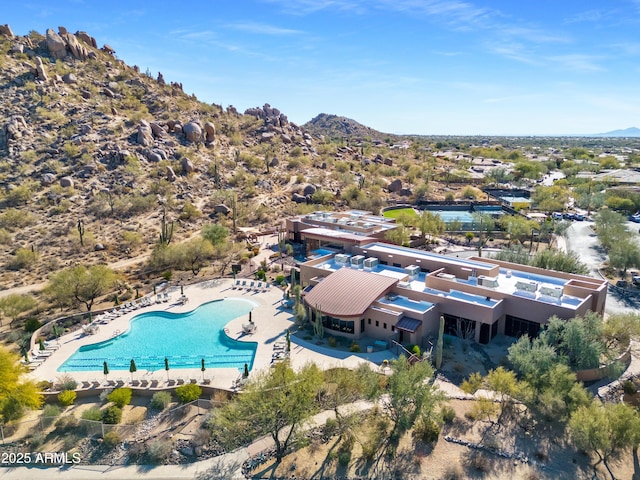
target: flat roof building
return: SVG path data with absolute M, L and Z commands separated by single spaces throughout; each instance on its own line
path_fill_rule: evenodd
M 603 314 L 606 299 L 607 281 L 585 276 L 553 271 L 486 258 L 472 257 L 467 259 L 452 257 L 375 241 L 359 242 L 347 235 L 342 243 L 334 240 L 334 244 L 343 246 L 342 253 L 329 252 L 300 265 L 302 287 L 307 287 L 304 299 L 311 321 L 320 310 L 325 330 L 356 339 L 364 335 L 386 341 L 423 344 L 437 335 L 440 316 L 445 317 L 445 332 L 487 344 L 498 334 L 517 336 L 527 334 L 534 337 L 553 314 L 565 319 L 584 315 L 588 310 Z M 327 232 L 310 232 L 317 237 Z M 332 240 L 343 238 L 339 235 Z

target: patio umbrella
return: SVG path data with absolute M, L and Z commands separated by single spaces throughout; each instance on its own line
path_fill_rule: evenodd
M 169 363 L 168 358 L 165 357 L 164 360 L 165 369 L 167 373 L 167 378 L 169 381 Z
M 244 370 L 243 377 L 246 378 L 249 376 L 248 364 L 246 362 L 244 365 Z
M 201 368 L 203 379 L 203 383 L 204 381 L 204 373 L 206 369 L 205 366 L 205 360 L 203 357 L 201 360 Z
M 137 367 L 134 359 L 131 359 L 130 363 L 130 367 L 129 370 L 131 374 L 131 378 L 133 382 L 133 373 L 137 371 Z
M 109 370 L 108 365 L 106 361 L 104 361 L 103 364 L 103 372 L 106 378 L 109 373 Z

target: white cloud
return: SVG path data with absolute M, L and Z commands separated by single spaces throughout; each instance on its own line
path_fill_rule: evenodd
M 252 22 L 244 22 L 240 23 L 227 24 L 225 27 L 245 32 L 260 34 L 281 36 L 284 35 L 297 35 L 303 33 L 303 31 L 278 27 L 271 25 Z

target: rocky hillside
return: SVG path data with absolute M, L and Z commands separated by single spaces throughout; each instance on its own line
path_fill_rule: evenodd
M 347 139 L 355 142 L 366 140 L 380 142 L 387 140 L 397 139 L 399 137 L 392 135 L 383 133 L 363 125 L 354 120 L 350 119 L 346 117 L 321 113 L 308 122 L 303 125 L 304 129 L 316 136 L 323 136 L 338 140 L 343 140 Z
M 377 210 L 391 198 L 409 200 L 415 191 L 426 191 L 424 183 L 433 180 L 433 169 L 423 176 L 418 149 L 391 150 L 388 145 L 369 141 L 354 147 L 330 140 L 330 128 L 317 125 L 321 122 L 341 123 L 343 134 L 357 138 L 378 138 L 377 132 L 340 117 L 319 116 L 303 128 L 288 121 L 285 114 L 267 104 L 239 113 L 235 108 L 203 103 L 184 93 L 178 79 L 168 80 L 160 73 L 153 77 L 123 62 L 107 44 L 99 48 L 97 40 L 85 32 L 70 33 L 64 28 L 19 36 L 7 25 L 0 27 L 0 185 L 0 259 L 0 289 L 44 281 L 49 273 L 69 265 L 102 263 L 134 269 L 132 265 L 150 251 L 157 240 L 163 211 L 175 223 L 175 243 L 197 234 L 204 223 L 219 222 L 230 226 L 229 208 L 237 204 L 237 226 L 264 229 L 279 225 L 283 216 L 324 208 L 357 208 Z

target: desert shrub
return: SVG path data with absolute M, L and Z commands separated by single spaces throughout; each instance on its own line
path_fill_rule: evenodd
M 347 467 L 349 464 L 351 460 L 351 451 L 347 450 L 341 450 L 338 455 L 338 464 L 343 467 Z
M 324 426 L 323 427 L 323 434 L 326 438 L 330 438 L 332 437 L 337 433 L 338 429 L 338 423 L 336 419 L 331 418 L 327 418 L 327 419 Z
M 107 424 L 116 424 L 120 422 L 122 418 L 122 409 L 115 405 L 113 405 L 105 409 L 102 413 L 102 421 Z
M 83 420 L 97 421 L 99 421 L 98 422 L 102 420 L 102 411 L 97 407 L 92 407 L 84 411 L 81 416 Z
M 4 228 L 11 231 L 27 226 L 35 222 L 34 215 L 16 208 L 9 208 L 0 213 L 0 227 Z
M 442 406 L 440 410 L 440 414 L 442 419 L 445 424 L 451 424 L 455 418 L 456 416 L 455 410 L 451 407 L 446 405 Z
M 52 404 L 48 404 L 44 406 L 44 408 L 42 414 L 43 417 L 55 417 L 60 415 L 61 414 L 61 410 L 59 406 Z
M 632 395 L 638 392 L 638 390 L 636 386 L 631 380 L 627 380 L 622 383 L 624 393 L 627 394 Z
M 414 430 L 417 436 L 425 443 L 430 444 L 435 443 L 438 439 L 440 432 L 440 427 L 437 423 L 430 419 L 424 419 L 416 425 Z
M 113 431 L 110 431 L 105 434 L 103 438 L 103 445 L 108 448 L 111 449 L 115 447 L 117 445 L 122 441 L 120 436 L 117 432 Z
M 10 245 L 12 241 L 12 237 L 10 232 L 4 228 L 0 228 L 0 245 Z
M 167 439 L 160 439 L 148 443 L 147 448 L 147 454 L 151 462 L 156 463 L 160 463 L 166 459 L 167 459 L 173 449 L 173 446 L 171 441 Z
M 168 407 L 172 400 L 170 392 L 161 391 L 155 393 L 152 397 L 150 403 L 150 408 L 158 410 L 162 410 Z
M 361 349 L 358 343 L 357 342 L 353 342 L 350 347 L 350 352 L 357 353 L 361 352 Z
M 333 348 L 335 348 L 337 344 L 337 341 L 335 337 L 329 337 L 327 341 L 328 341 L 328 345 Z
M 117 407 L 122 408 L 130 403 L 132 395 L 132 389 L 124 387 L 126 388 L 118 388 L 114 390 L 107 396 L 107 400 L 114 403 Z
M 75 429 L 78 427 L 79 423 L 78 419 L 72 415 L 68 415 L 59 418 L 55 424 L 57 430 L 62 433 L 70 431 Z
M 46 380 L 42 380 L 42 381 L 37 382 L 36 386 L 38 391 L 41 392 L 47 391 L 53 387 L 53 383 Z
M 75 390 L 77 387 L 77 381 L 72 377 L 68 374 L 64 374 L 57 378 L 55 385 L 56 389 L 61 391 L 68 390 Z
M 199 398 L 203 390 L 196 384 L 188 383 L 189 384 L 182 385 L 176 388 L 175 392 L 178 397 L 182 403 L 188 403 L 193 401 Z
M 58 400 L 62 406 L 67 406 L 72 405 L 75 401 L 77 395 L 75 391 L 71 390 L 64 390 L 57 395 Z
M 27 248 L 18 248 L 15 252 L 13 258 L 10 259 L 7 264 L 7 269 L 14 271 L 21 270 L 31 266 L 36 262 L 38 258 L 38 254 L 31 249 Z
M 72 433 L 64 436 L 63 445 L 64 450 L 70 450 L 74 448 L 78 443 L 81 438 L 79 435 Z
M 29 439 L 29 446 L 32 451 L 36 451 L 41 446 L 45 443 L 46 437 L 44 433 L 39 431 L 34 433 L 33 434 Z
M 419 346 L 414 344 L 410 350 L 413 354 L 419 357 L 421 355 L 421 351 Z
M 25 322 L 24 327 L 25 331 L 29 333 L 33 333 L 34 332 L 39 328 L 41 327 L 41 323 L 35 318 L 28 318 Z

